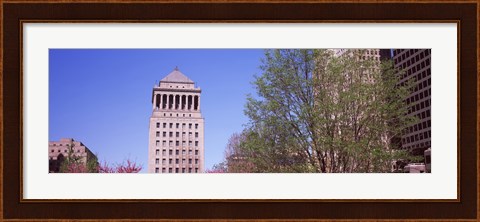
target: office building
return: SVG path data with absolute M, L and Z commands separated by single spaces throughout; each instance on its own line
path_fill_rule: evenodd
M 149 173 L 202 173 L 204 170 L 204 119 L 202 116 L 200 107 L 201 89 L 195 86 L 195 83 L 176 68 L 172 72 L 162 79 L 159 83 L 154 85 L 152 92 L 152 112 L 149 125 L 148 170 Z
M 395 68 L 401 70 L 402 75 L 399 83 L 401 83 L 412 80 L 414 86 L 409 96 L 406 100 L 406 103 L 408 107 L 408 115 L 417 117 L 417 123 L 408 127 L 401 139 L 402 148 L 408 150 L 414 155 L 423 156 L 425 151 L 431 147 L 431 49 L 393 49 L 393 59 Z

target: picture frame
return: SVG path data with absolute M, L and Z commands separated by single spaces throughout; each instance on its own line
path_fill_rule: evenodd
M 354 2 L 277 2 L 273 1 L 251 2 L 236 1 L 226 2 L 172 2 L 152 1 L 138 2 L 120 1 L 98 2 L 83 1 L 77 2 L 59 2 L 47 1 L 41 2 L 5 1 L 1 3 L 2 27 L 2 62 L 1 163 L 0 168 L 2 189 L 1 193 L 0 216 L 3 220 L 92 219 L 98 220 L 117 219 L 140 220 L 146 219 L 169 220 L 225 220 L 242 219 L 265 220 L 303 220 L 307 219 L 322 220 L 346 219 L 375 220 L 449 220 L 456 219 L 477 221 L 480 217 L 478 185 L 479 181 L 478 167 L 479 155 L 478 129 L 479 125 L 478 98 L 478 19 L 479 5 L 476 1 L 454 2 L 444 2 L 426 1 L 410 2 L 392 1 L 379 3 L 375 2 L 358 3 Z M 370 23 L 393 22 L 403 23 L 456 22 L 459 28 L 458 55 L 458 126 L 459 184 L 457 200 L 263 200 L 179 200 L 175 201 L 135 200 L 50 200 L 28 201 L 22 198 L 23 114 L 23 94 L 22 25 L 24 21 L 35 22 L 72 23 L 85 22 L 96 23 L 113 22 L 128 23 L 161 22 L 179 23 L 192 22 L 236 22 L 269 23 L 285 22 L 296 23 L 326 22 L 333 23 Z

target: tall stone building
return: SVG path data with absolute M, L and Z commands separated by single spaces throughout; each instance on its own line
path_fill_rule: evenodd
M 202 173 L 204 170 L 204 119 L 202 116 L 200 108 L 200 98 L 201 90 L 199 87 L 195 87 L 195 83 L 176 68 L 174 70 L 154 86 L 152 93 L 152 114 L 150 118 L 149 131 L 149 144 L 148 173 Z
M 400 83 L 410 80 L 414 81 L 414 87 L 406 101 L 408 108 L 408 115 L 416 116 L 419 121 L 415 124 L 408 127 L 402 138 L 402 148 L 410 150 L 415 155 L 423 156 L 425 151 L 431 147 L 431 57 L 431 49 L 393 49 L 393 56 L 394 66 L 399 69 L 405 71 L 401 77 Z

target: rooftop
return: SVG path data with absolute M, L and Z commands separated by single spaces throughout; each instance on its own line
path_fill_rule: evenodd
M 161 82 L 167 82 L 184 83 L 195 83 L 181 72 L 179 70 L 177 66 L 173 71 L 161 80 Z

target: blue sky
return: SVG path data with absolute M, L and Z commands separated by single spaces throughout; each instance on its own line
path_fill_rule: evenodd
M 106 161 L 110 163 L 121 162 L 129 158 L 143 164 L 143 172 L 147 171 L 148 141 L 148 124 L 152 109 L 151 95 L 154 84 L 172 71 L 178 65 L 179 70 L 195 82 L 197 86 L 202 88 L 201 110 L 205 120 L 205 165 L 207 169 L 222 161 L 224 149 L 230 136 L 235 132 L 240 132 L 248 120 L 243 113 L 247 93 L 256 94 L 251 83 L 256 75 L 261 75 L 260 60 L 264 51 L 260 49 L 117 49 L 50 49 L 49 54 L 49 140 L 54 141 L 64 138 L 72 138 L 82 142 L 98 156 L 100 161 Z

